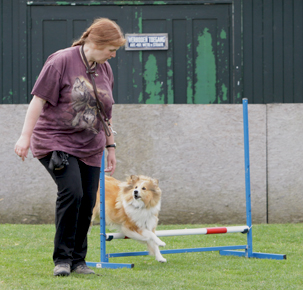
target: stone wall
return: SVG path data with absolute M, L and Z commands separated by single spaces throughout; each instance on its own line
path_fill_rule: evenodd
M 160 223 L 167 224 L 198 223 L 245 224 L 246 219 L 242 105 L 115 105 L 113 116 L 114 129 L 119 133 L 116 137 L 117 146 L 117 169 L 114 177 L 122 180 L 131 174 L 142 174 L 158 178 L 163 193 Z M 251 166 L 252 216 L 253 223 L 283 223 L 303 221 L 301 185 L 303 181 L 301 175 L 302 161 L 301 143 L 303 136 L 301 125 L 303 118 L 301 111 L 303 104 L 274 104 L 270 105 L 249 105 L 250 158 Z M 21 132 L 27 105 L 0 105 L 1 162 L 0 167 L 1 186 L 0 191 L 0 223 L 53 223 L 56 194 L 56 188 L 51 178 L 39 162 L 30 155 L 24 163 L 14 152 L 14 145 Z

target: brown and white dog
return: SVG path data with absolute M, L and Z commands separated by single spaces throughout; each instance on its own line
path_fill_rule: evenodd
M 155 232 L 158 222 L 158 214 L 160 210 L 161 200 L 161 191 L 158 185 L 158 180 L 141 175 L 137 176 L 133 175 L 128 178 L 126 182 L 121 182 L 113 178 L 114 177 L 105 176 L 105 216 L 106 224 L 117 229 L 128 237 L 147 244 L 150 255 L 154 255 L 157 261 L 162 262 L 166 262 L 166 259 L 160 254 L 159 246 L 165 246 L 166 244 L 157 237 Z M 99 189 L 97 192 L 97 199 L 95 207 L 93 211 L 92 221 L 97 220 L 100 214 L 100 200 Z

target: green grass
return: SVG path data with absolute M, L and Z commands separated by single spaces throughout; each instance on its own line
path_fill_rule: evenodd
M 303 289 L 303 249 L 302 245 L 303 237 L 303 224 L 263 225 L 254 225 L 253 230 L 253 238 L 254 252 L 261 252 L 287 255 L 287 260 L 271 260 L 251 259 L 221 256 L 218 252 L 207 252 L 165 255 L 169 262 L 162 264 L 150 256 L 127 257 L 110 259 L 111 262 L 135 263 L 135 267 L 131 269 L 94 269 L 97 275 L 81 275 L 73 274 L 68 277 L 54 277 L 52 257 L 54 229 L 54 225 L 19 225 L 1 224 L 0 229 L 0 289 L 108 289 L 229 289 Z M 167 244 L 166 249 L 216 246 L 237 245 L 246 244 L 246 235 L 236 234 L 169 237 L 162 238 Z M 115 240 L 107 243 L 107 252 L 145 251 L 145 246 L 132 240 Z M 87 261 L 100 262 L 99 243 L 99 226 L 94 226 L 89 238 L 89 247 Z M 176 225 L 172 226 L 159 226 L 157 230 L 197 227 L 205 227 L 210 225 Z

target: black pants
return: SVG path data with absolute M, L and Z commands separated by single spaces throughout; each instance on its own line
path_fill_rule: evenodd
M 96 193 L 98 188 L 100 167 L 94 167 L 86 165 L 73 155 L 68 158 L 69 165 L 63 169 L 51 171 L 48 167 L 51 154 L 40 160 L 55 181 L 58 189 L 56 205 L 56 220 L 55 218 L 56 229 L 53 258 L 55 265 L 62 263 L 69 263 L 72 269 L 83 263 L 84 264 L 87 251 L 87 233 L 90 225 L 92 213 L 96 200 Z

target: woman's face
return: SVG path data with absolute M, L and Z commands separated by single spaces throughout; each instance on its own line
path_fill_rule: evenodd
M 120 48 L 118 47 L 110 45 L 106 46 L 102 49 L 97 49 L 95 45 L 91 53 L 91 57 L 90 61 L 94 61 L 100 64 L 102 64 L 106 61 L 112 58 L 116 57 L 116 51 Z

